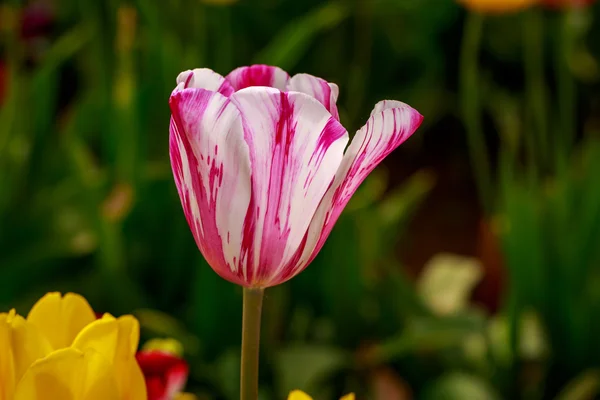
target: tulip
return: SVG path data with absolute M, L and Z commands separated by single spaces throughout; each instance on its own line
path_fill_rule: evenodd
M 337 85 L 307 74 L 289 75 L 279 68 L 264 65 L 237 68 L 225 77 L 207 69 L 188 70 L 180 74 L 169 102 L 172 114 L 170 125 L 170 157 L 176 185 L 186 218 L 198 247 L 210 266 L 223 278 L 244 287 L 241 371 L 241 400 L 256 400 L 258 395 L 258 355 L 263 289 L 287 281 L 302 271 L 317 255 L 346 204 L 368 174 L 392 151 L 409 138 L 422 122 L 422 116 L 410 106 L 397 101 L 383 101 L 377 104 L 365 126 L 359 130 L 344 153 L 350 136 L 340 123 L 336 102 L 339 91 Z
M 299 390 L 294 390 L 289 394 L 288 399 L 289 400 L 312 400 L 312 398 L 305 393 Z M 339 400 L 355 400 L 355 398 L 354 394 L 349 394 L 343 397 Z
M 188 377 L 189 369 L 188 365 L 184 359 L 180 357 L 181 347 L 179 343 L 172 340 L 154 340 L 147 343 L 142 350 L 137 353 L 136 357 L 139 364 L 145 377 L 148 394 L 148 400 L 171 400 L 187 398 L 194 398 L 193 396 L 182 392 Z
M 462 4 L 467 8 L 473 11 L 486 14 L 498 14 L 516 12 L 524 10 L 533 5 L 538 4 L 540 0 L 458 0 L 458 2 Z
M 101 319 L 97 319 L 87 301 L 78 295 L 68 294 L 63 297 L 58 293 L 50 293 L 38 301 L 25 319 L 14 312 L 0 314 L 0 400 L 40 400 L 45 399 L 100 400 L 109 399 L 126 400 L 147 400 L 144 378 L 135 358 L 139 337 L 139 324 L 132 316 L 116 318 L 106 313 Z
M 301 272 L 317 255 L 343 209 L 364 179 L 387 155 L 412 135 L 423 119 L 416 110 L 398 101 L 382 101 L 376 105 L 366 125 L 358 131 L 344 154 L 349 135 L 340 123 L 336 104 L 338 86 L 305 73 L 291 77 L 279 68 L 261 65 L 237 68 L 225 77 L 207 69 L 198 69 L 181 73 L 170 99 L 172 115 L 170 127 L 170 157 L 176 184 L 186 218 L 199 248 L 209 264 L 221 277 L 245 287 L 264 288 L 283 283 Z

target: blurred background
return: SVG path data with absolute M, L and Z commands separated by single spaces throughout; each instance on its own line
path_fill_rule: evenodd
M 387 400 L 424 399 L 533 399 L 583 400 L 600 398 L 600 74 L 600 4 L 592 1 L 448 0 L 105 0 L 49 0 L 32 2 L 3 0 L 0 11 L 0 311 L 15 307 L 23 314 L 45 291 L 73 291 L 85 295 L 97 312 L 134 313 L 141 321 L 143 338 L 176 337 L 192 370 L 187 389 L 203 399 L 232 400 L 238 397 L 242 289 L 219 278 L 206 264 L 195 245 L 181 208 L 168 161 L 168 98 L 180 70 L 206 66 L 224 74 L 238 66 L 259 63 L 278 65 L 291 73 L 306 72 L 339 84 L 341 120 L 351 133 L 362 127 L 376 101 L 394 98 L 411 104 L 426 117 L 421 129 L 365 181 L 341 217 L 320 255 L 302 275 L 266 293 L 261 356 L 261 400 L 283 399 L 291 389 L 300 388 L 323 400 L 354 390 L 360 399 Z

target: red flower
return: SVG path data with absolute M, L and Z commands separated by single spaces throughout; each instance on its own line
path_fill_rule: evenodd
M 146 381 L 148 396 L 148 400 L 173 400 L 175 395 L 182 391 L 187 380 L 189 368 L 186 362 L 182 359 L 169 353 L 158 350 L 139 351 L 136 356 L 139 364 L 145 377 Z

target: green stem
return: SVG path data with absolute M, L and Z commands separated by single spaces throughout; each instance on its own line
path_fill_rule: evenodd
M 465 125 L 471 164 L 482 204 L 486 213 L 492 213 L 491 175 L 487 149 L 485 144 L 481 119 L 481 101 L 479 93 L 479 82 L 478 55 L 481 43 L 484 16 L 477 13 L 469 13 L 467 17 L 460 56 L 460 83 L 462 114 Z
M 258 400 L 259 355 L 260 332 L 262 305 L 263 301 L 264 289 L 260 288 L 244 288 L 243 295 L 243 312 L 242 335 L 241 366 L 240 395 L 240 400 Z
M 529 146 L 529 154 L 533 166 L 544 168 L 550 160 L 548 137 L 546 94 L 544 79 L 544 57 L 543 46 L 544 42 L 543 31 L 543 21 L 542 16 L 538 10 L 532 10 L 526 16 L 524 20 L 524 55 L 525 71 L 527 90 L 527 97 L 530 111 L 533 117 L 533 132 L 531 136 L 532 139 Z

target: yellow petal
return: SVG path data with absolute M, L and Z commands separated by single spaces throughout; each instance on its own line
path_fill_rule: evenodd
M 194 395 L 190 393 L 178 393 L 174 395 L 174 400 L 197 400 L 197 397 Z
M 92 349 L 99 353 L 110 362 L 114 360 L 118 345 L 118 322 L 114 319 L 102 318 L 91 323 L 82 329 L 73 341 L 72 347 L 81 351 Z
M 120 347 L 119 354 L 134 356 L 138 349 L 140 333 L 140 328 L 138 320 L 134 317 L 130 315 L 124 315 L 117 319 L 119 326 L 119 345 Z
M 173 355 L 177 357 L 183 357 L 184 350 L 182 344 L 178 341 L 174 339 L 170 338 L 162 339 L 164 338 L 155 338 L 151 339 L 144 343 L 143 348 L 144 351 L 149 351 L 156 350 Z
M 312 400 L 312 398 L 305 393 L 299 390 L 295 390 L 291 392 L 288 397 L 288 400 Z
M 54 352 L 47 357 L 34 363 L 19 382 L 16 389 L 14 400 L 46 400 L 50 399 L 71 400 L 96 400 L 119 399 L 116 384 L 111 366 L 99 353 L 89 350 L 84 352 L 71 348 L 66 348 Z
M 13 396 L 15 381 L 15 373 L 12 353 L 11 336 L 11 329 L 7 321 L 8 314 L 4 313 L 0 315 L 0 400 L 10 400 Z
M 46 357 L 52 350 L 51 346 L 48 341 L 33 324 L 24 319 L 23 317 L 16 315 L 13 319 L 11 324 L 12 330 L 12 347 L 15 369 L 15 378 L 17 382 L 20 379 L 28 368 L 37 360 Z
M 122 374 L 117 373 L 117 383 L 122 399 L 133 400 L 147 400 L 147 390 L 145 378 L 139 365 L 135 358 L 133 358 L 123 366 L 120 367 Z
M 19 381 L 25 372 L 35 361 L 44 357 L 51 352 L 51 347 L 45 338 L 39 332 L 35 326 L 11 310 L 8 314 L 0 314 L 0 400 L 11 399 L 15 384 Z
M 27 320 L 36 325 L 41 332 L 48 340 L 54 349 L 64 348 L 70 346 L 77 335 L 85 326 L 93 322 L 96 318 L 94 313 L 88 303 L 82 296 L 72 293 L 68 293 L 63 297 L 57 292 L 47 294 L 38 301 L 32 308 L 28 315 Z
M 124 316 L 117 319 L 106 313 L 102 319 L 95 321 L 84 328 L 73 342 L 73 348 L 83 351 L 92 349 L 99 353 L 112 364 L 121 398 L 132 400 L 145 400 L 147 396 L 144 376 L 135 358 L 135 354 L 139 339 L 139 325 L 136 319 L 131 316 Z
M 344 396 L 339 400 L 355 400 L 355 396 L 354 393 L 350 393 L 350 394 Z

